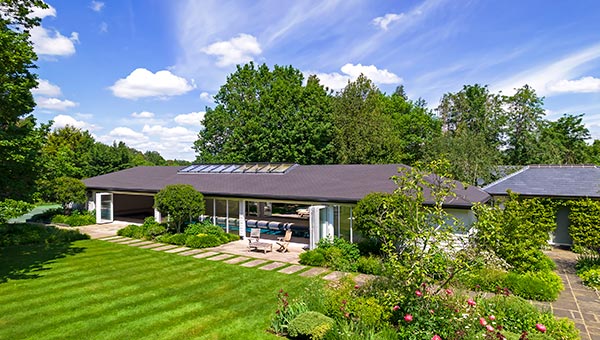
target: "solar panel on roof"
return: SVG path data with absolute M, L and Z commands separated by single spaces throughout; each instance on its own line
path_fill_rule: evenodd
M 226 168 L 221 171 L 221 173 L 230 173 L 234 171 L 236 169 L 240 167 L 240 165 L 238 164 L 232 164 L 234 165 L 230 165 Z
M 210 170 L 211 173 L 216 173 L 220 172 L 224 169 L 228 167 L 228 165 L 218 165 L 218 166 Z
M 197 166 L 189 172 L 200 172 L 204 170 L 202 169 L 204 169 L 210 165 L 199 165 Z
M 192 165 L 188 166 L 178 171 L 181 172 L 187 172 L 193 168 L 197 166 L 195 165 Z
M 283 164 L 281 164 L 276 168 L 271 171 L 273 173 L 283 173 L 285 172 L 295 164 L 291 164 L 285 163 Z
M 279 174 L 284 173 L 297 164 L 289 163 L 247 163 L 245 164 L 209 164 L 191 165 L 179 170 L 179 173 L 256 173 L 260 174 L 271 173 L 275 173 Z

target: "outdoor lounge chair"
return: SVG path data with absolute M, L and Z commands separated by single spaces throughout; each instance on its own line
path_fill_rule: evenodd
M 284 237 L 279 237 L 277 242 L 276 242 L 280 247 L 278 250 L 278 251 L 283 252 L 289 252 L 289 251 L 288 247 L 292 237 L 292 232 L 291 230 L 287 230 Z

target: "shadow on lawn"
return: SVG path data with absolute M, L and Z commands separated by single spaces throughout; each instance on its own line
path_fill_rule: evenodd
M 53 262 L 57 259 L 83 252 L 86 248 L 78 247 L 72 247 L 70 242 L 68 243 L 58 243 L 45 245 L 9 246 L 0 248 L 0 284 L 10 280 L 15 280 L 32 279 L 40 277 L 40 272 L 48 269 L 46 265 Z

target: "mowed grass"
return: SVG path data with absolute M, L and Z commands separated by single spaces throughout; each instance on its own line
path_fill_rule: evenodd
M 94 240 L 73 242 L 69 249 L 50 249 L 42 247 L 11 247 L 0 250 L 0 339 L 240 339 L 275 339 L 276 337 L 266 331 L 277 305 L 277 293 L 282 287 L 293 296 L 299 296 L 310 286 L 311 280 L 295 275 L 290 275 L 154 251 Z

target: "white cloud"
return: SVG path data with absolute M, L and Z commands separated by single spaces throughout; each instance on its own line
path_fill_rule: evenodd
M 56 17 L 56 9 L 51 6 L 49 4 L 47 8 L 34 7 L 29 15 L 31 18 L 37 17 L 41 19 L 42 19 L 49 16 Z
M 105 3 L 104 2 L 96 1 L 92 1 L 90 5 L 90 7 L 93 11 L 98 12 L 102 11 L 102 10 L 105 5 Z
M 200 97 L 201 99 L 207 101 L 211 101 L 212 103 L 213 99 L 213 96 L 211 95 L 207 92 L 202 92 L 200 95 Z
M 260 45 L 255 37 L 251 35 L 243 33 L 227 41 L 220 41 L 212 44 L 203 49 L 206 54 L 218 56 L 217 66 L 222 67 L 245 63 L 253 60 L 252 56 L 261 54 L 262 52 Z
M 99 32 L 102 33 L 107 33 L 108 31 L 108 24 L 106 22 L 102 22 L 99 27 Z
M 175 122 L 181 125 L 203 126 L 202 125 L 202 121 L 204 118 L 205 112 L 192 112 L 190 113 L 177 115 L 174 119 Z
M 358 78 L 359 74 L 363 74 L 375 83 L 380 84 L 395 84 L 399 83 L 403 80 L 395 74 L 390 72 L 386 69 L 379 69 L 373 65 L 368 65 L 370 66 L 360 64 L 354 65 L 349 63 L 342 66 L 341 71 L 349 75 L 354 79 Z
M 398 84 L 402 82 L 402 78 L 391 72 L 386 69 L 379 69 L 374 65 L 351 64 L 347 63 L 340 68 L 343 74 L 335 72 L 331 73 L 323 73 L 305 72 L 305 75 L 312 74 L 316 74 L 319 79 L 321 84 L 331 89 L 342 89 L 347 85 L 349 81 L 354 81 L 360 74 L 364 74 L 368 78 L 376 84 Z
M 579 79 L 573 80 L 561 80 L 552 84 L 548 85 L 548 90 L 552 92 L 560 93 L 564 93 L 568 92 L 573 93 L 587 93 L 600 92 L 600 78 L 590 77 L 592 76 L 587 76 Z
M 80 118 L 89 119 L 90 119 L 95 115 L 88 113 L 83 113 L 77 112 L 79 113 L 75 113 L 76 116 Z
M 56 97 L 61 95 L 61 90 L 58 86 L 51 83 L 47 80 L 43 79 L 38 79 L 38 86 L 30 91 L 36 95 L 40 95 L 51 96 Z
M 121 140 L 133 139 L 140 140 L 145 140 L 148 138 L 145 134 L 138 132 L 135 131 L 130 128 L 126 127 L 117 127 L 110 131 L 108 135 L 114 138 Z
M 36 98 L 36 103 L 39 108 L 47 109 L 52 110 L 58 110 L 63 111 L 69 108 L 74 107 L 78 105 L 78 103 L 68 100 L 62 100 L 55 98 L 48 98 L 43 97 L 39 98 Z
M 387 13 L 389 14 L 386 14 L 382 17 L 377 17 L 372 21 L 374 25 L 379 26 L 382 30 L 387 30 L 390 23 L 401 20 L 406 15 L 403 13 L 397 14 L 391 13 Z
M 185 94 L 195 88 L 195 84 L 188 82 L 185 78 L 179 77 L 166 70 L 159 71 L 154 73 L 144 68 L 138 68 L 125 78 L 119 79 L 110 88 L 115 96 L 128 99 L 136 99 L 144 97 L 167 97 Z
M 559 59 L 533 69 L 522 72 L 496 83 L 498 84 L 491 89 L 494 91 L 501 91 L 505 94 L 513 94 L 515 88 L 519 88 L 526 84 L 535 89 L 538 95 L 543 96 L 553 93 L 553 89 L 561 89 L 555 85 L 566 79 L 570 79 L 579 75 L 578 72 L 582 67 L 592 61 L 600 58 L 600 44 L 595 44 Z M 589 83 L 589 81 L 585 81 L 584 83 Z M 580 87 L 583 83 L 579 83 Z
M 143 119 L 152 118 L 155 116 L 154 113 L 146 111 L 144 111 L 137 113 L 138 112 L 134 112 L 130 115 L 134 118 Z
M 91 130 L 95 128 L 95 126 L 80 120 L 77 120 L 71 116 L 67 115 L 61 115 L 63 114 L 59 115 L 58 115 L 53 118 L 54 124 L 53 122 L 52 128 L 55 129 L 64 127 L 68 125 L 78 128 L 86 130 Z
M 31 40 L 33 43 L 35 52 L 40 55 L 49 55 L 68 56 L 75 53 L 75 48 L 74 43 L 79 42 L 78 33 L 73 31 L 70 38 L 64 36 L 56 30 L 50 30 L 40 26 L 32 28 L 30 31 L 31 35 Z
M 193 143 L 197 138 L 197 131 L 193 131 L 180 126 L 170 128 L 159 125 L 145 125 L 142 130 L 143 133 L 159 137 L 161 141 L 178 142 L 184 142 Z

